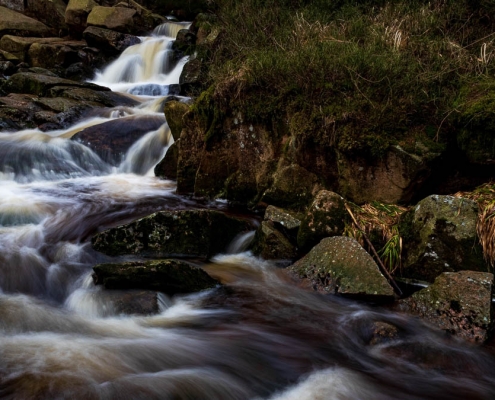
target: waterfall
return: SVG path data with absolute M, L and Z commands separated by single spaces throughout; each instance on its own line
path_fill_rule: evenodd
M 186 57 L 176 61 L 170 47 L 174 36 L 188 24 L 168 23 L 157 28 L 153 34 L 125 51 L 115 62 L 96 74 L 94 82 L 134 97 L 142 102 L 137 106 L 101 110 L 68 129 L 48 132 L 28 130 L 0 135 L 0 399 L 209 399 L 213 400 L 254 399 L 290 400 L 295 399 L 492 399 L 495 392 L 495 360 L 487 351 L 458 343 L 406 316 L 332 296 L 327 297 L 298 288 L 274 265 L 245 252 L 254 232 L 235 238 L 226 253 L 215 257 L 203 268 L 225 285 L 191 295 L 170 297 L 155 293 L 109 291 L 93 285 L 92 266 L 114 260 L 93 251 L 89 240 L 98 231 L 134 220 L 155 211 L 189 208 L 200 204 L 177 195 L 175 182 L 155 178 L 150 172 L 173 141 L 167 122 L 148 131 L 126 148 L 123 158 L 103 160 L 96 144 L 74 139 L 88 131 L 102 136 L 104 132 L 147 118 L 163 118 L 163 103 L 178 83 Z M 156 305 L 153 315 L 128 315 L 119 308 L 125 296 L 152 298 Z M 398 328 L 398 337 L 373 344 L 376 323 Z M 116 146 L 109 136 L 109 152 Z

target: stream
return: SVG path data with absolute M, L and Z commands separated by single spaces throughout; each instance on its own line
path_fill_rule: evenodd
M 224 201 L 201 204 L 175 194 L 175 182 L 154 178 L 153 168 L 173 141 L 166 123 L 142 136 L 116 164 L 104 160 L 83 143 L 69 139 L 82 129 L 115 119 L 133 116 L 163 117 L 163 100 L 178 79 L 187 58 L 173 60 L 171 46 L 174 36 L 185 25 L 168 23 L 129 49 L 103 71 L 97 73 L 93 82 L 139 99 L 139 106 L 105 110 L 65 130 L 42 132 L 38 130 L 0 132 L 0 399 L 245 399 L 297 400 L 332 399 L 495 399 L 495 358 L 489 348 L 471 346 L 430 328 L 414 318 L 337 297 L 307 292 L 294 286 L 277 267 L 244 251 L 234 242 L 230 251 L 215 256 L 205 269 L 228 285 L 190 295 L 169 297 L 160 294 L 160 314 L 149 316 L 125 316 L 115 310 L 112 293 L 94 285 L 91 276 L 93 264 L 112 260 L 92 250 L 89 240 L 94 233 L 160 210 L 184 209 L 198 207 L 228 208 Z M 398 333 L 389 341 L 373 334 L 379 324 L 395 328 Z

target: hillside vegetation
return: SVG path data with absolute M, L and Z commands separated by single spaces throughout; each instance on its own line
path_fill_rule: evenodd
M 472 134 L 483 149 L 493 148 L 493 140 L 486 136 L 484 118 L 491 113 L 495 47 L 494 1 L 437 0 L 433 1 L 349 1 L 259 0 L 216 0 L 210 3 L 214 16 L 207 18 L 207 23 L 221 27 L 221 39 L 209 52 L 207 86 L 211 86 L 207 107 L 212 99 L 219 108 L 242 108 L 249 120 L 264 121 L 279 119 L 305 135 L 312 135 L 317 143 L 335 146 L 340 150 L 365 152 L 378 157 L 392 144 L 400 144 L 409 151 L 422 151 L 416 144 L 418 139 L 431 150 L 440 151 L 449 143 L 469 146 Z M 471 124 L 475 127 L 466 132 L 462 129 Z

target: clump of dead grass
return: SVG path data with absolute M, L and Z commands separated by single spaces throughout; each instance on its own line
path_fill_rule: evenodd
M 400 235 L 398 227 L 400 216 L 409 208 L 396 205 L 373 202 L 360 206 L 350 204 L 353 213 L 359 226 L 359 228 L 354 224 L 350 225 L 346 225 L 344 235 L 355 238 L 364 248 L 368 247 L 364 238 L 364 234 L 369 238 L 378 238 L 377 243 L 383 244 L 381 248 L 377 251 L 381 260 L 392 274 L 401 267 L 402 245 L 402 238 Z

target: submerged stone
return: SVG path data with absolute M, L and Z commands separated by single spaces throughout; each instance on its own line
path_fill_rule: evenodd
M 342 236 L 337 236 L 324 239 L 317 245 L 304 257 L 288 268 L 290 273 L 312 289 L 324 293 L 332 293 L 368 299 L 392 299 L 394 295 L 393 289 L 382 274 L 374 260 L 362 247 L 357 241 L 351 238 Z
M 202 269 L 184 261 L 171 259 L 165 260 L 137 261 L 114 264 L 109 263 L 103 264 L 99 264 L 93 267 L 94 272 L 93 277 L 95 284 L 100 284 L 109 289 L 135 289 L 156 290 L 171 295 L 179 293 L 190 293 L 213 287 L 219 282 L 212 278 Z
M 415 293 L 410 297 L 400 301 L 399 310 L 418 316 L 422 318 L 443 330 L 469 341 L 481 343 L 486 340 L 493 322 L 492 306 L 493 274 L 489 273 L 470 271 L 462 271 L 454 273 L 444 273 L 437 277 L 432 285 Z
M 477 236 L 476 226 L 479 207 L 476 202 L 470 199 L 447 196 L 432 195 L 420 201 L 411 213 L 405 217 L 401 229 L 404 234 L 404 260 L 401 274 L 405 277 L 433 282 L 436 277 L 443 272 L 452 272 L 462 270 L 488 271 L 488 266 L 483 258 L 483 252 Z
M 93 249 L 112 256 L 130 254 L 157 257 L 182 256 L 190 256 L 208 258 L 224 250 L 234 237 L 240 233 L 252 229 L 248 221 L 226 215 L 222 212 L 209 210 L 183 210 L 179 211 L 168 211 L 158 212 L 128 224 L 107 230 L 96 235 L 92 239 Z

